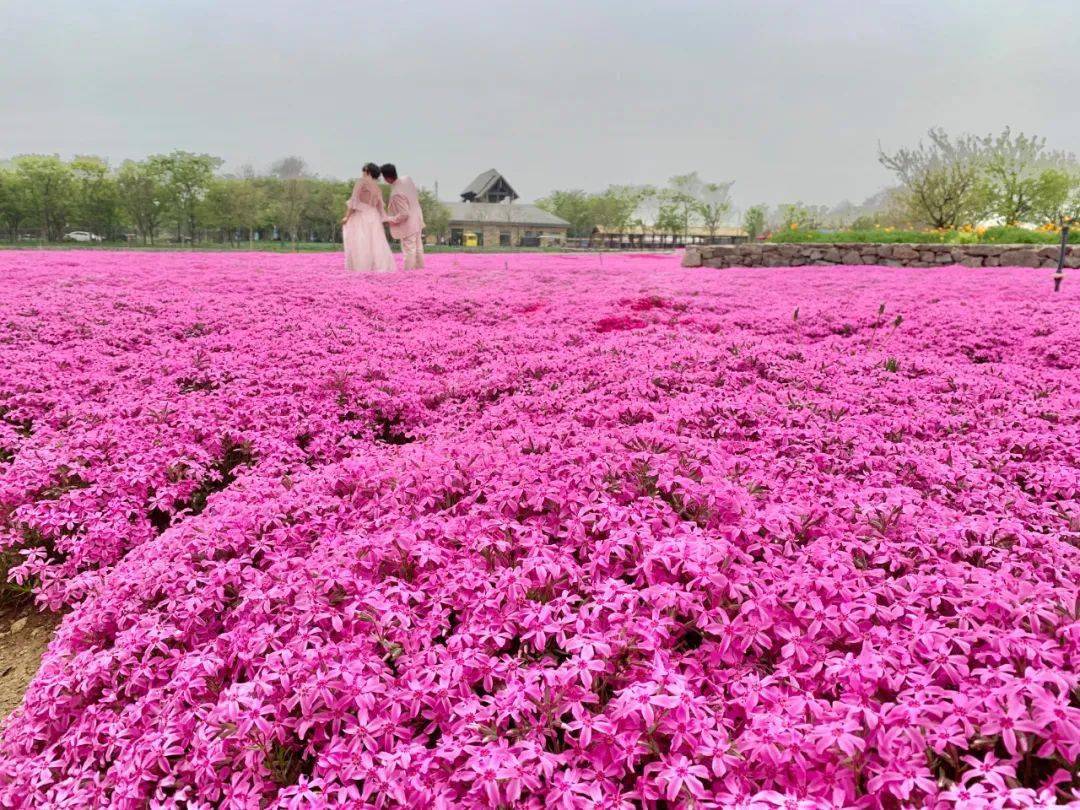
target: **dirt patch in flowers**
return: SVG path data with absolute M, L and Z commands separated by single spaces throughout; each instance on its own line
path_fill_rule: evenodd
M 58 624 L 58 617 L 52 614 L 42 613 L 29 604 L 0 610 L 0 722 L 4 719 L 21 703 L 25 689 L 38 670 L 42 656 Z

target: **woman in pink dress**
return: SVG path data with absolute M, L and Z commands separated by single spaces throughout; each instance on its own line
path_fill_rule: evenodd
M 382 194 L 376 181 L 380 175 L 380 169 L 376 164 L 370 163 L 364 166 L 363 173 L 356 183 L 347 204 L 347 210 L 342 222 L 342 231 L 346 261 L 346 269 L 364 272 L 389 272 L 396 268 L 385 233 L 383 223 L 385 212 Z

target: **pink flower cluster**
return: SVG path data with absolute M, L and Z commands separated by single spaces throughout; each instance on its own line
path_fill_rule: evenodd
M 0 537 L 14 582 L 32 585 L 41 605 L 68 611 L 22 704 L 0 736 L 0 805 L 47 807 L 746 807 L 1049 807 L 1080 799 L 1080 299 L 1074 284 L 1053 295 L 1047 274 L 1028 270 L 823 268 L 685 271 L 667 256 L 433 256 L 425 273 L 360 276 L 339 271 L 340 256 L 0 252 Z

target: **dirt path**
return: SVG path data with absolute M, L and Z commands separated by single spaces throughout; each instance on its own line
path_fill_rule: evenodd
M 20 608 L 7 608 L 0 611 L 0 722 L 21 703 L 24 691 L 38 669 L 41 657 L 48 644 L 59 621 L 59 616 L 39 612 L 29 603 Z

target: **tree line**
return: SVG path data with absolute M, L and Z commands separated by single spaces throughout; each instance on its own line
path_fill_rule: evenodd
M 638 185 L 611 185 L 604 192 L 590 193 L 580 189 L 555 191 L 536 202 L 538 206 L 570 222 L 569 237 L 589 237 L 599 229 L 609 233 L 646 233 L 684 236 L 692 229 L 699 228 L 714 237 L 731 211 L 731 190 L 733 182 L 706 182 L 696 172 L 671 177 L 666 186 Z
M 1080 165 L 1072 154 L 1048 148 L 1045 139 L 1005 130 L 997 136 L 951 135 L 936 127 L 923 142 L 888 153 L 879 147 L 879 162 L 895 175 L 897 183 L 856 206 L 847 202 L 831 207 L 793 202 L 775 206 L 755 205 L 737 213 L 732 204 L 732 181 L 706 182 L 695 172 L 673 176 L 666 185 L 613 185 L 596 194 L 577 189 L 554 191 L 536 204 L 569 222 L 571 237 L 590 237 L 597 231 L 685 236 L 693 230 L 715 236 L 723 225 L 738 220 L 751 239 L 778 229 L 872 228 L 877 226 L 955 228 L 991 221 L 1006 225 L 1065 224 L 1080 219 Z M 285 157 L 260 174 L 248 167 L 236 173 L 221 173 L 221 158 L 178 150 L 112 166 L 102 157 L 83 155 L 66 161 L 55 155 L 22 155 L 0 163 L 0 232 L 10 241 L 29 238 L 58 242 L 69 230 L 87 230 L 107 241 L 194 243 L 212 241 L 235 244 L 260 240 L 339 242 L 340 220 L 353 182 L 317 177 L 300 157 Z M 420 190 L 428 231 L 441 238 L 449 230 L 449 212 L 429 190 Z
M 274 163 L 267 172 L 257 173 L 249 167 L 234 174 L 221 172 L 221 158 L 178 150 L 111 167 L 106 159 L 95 156 L 77 156 L 68 162 L 55 155 L 20 155 L 0 164 L 0 230 L 10 242 L 24 237 L 57 242 L 72 230 L 87 230 L 107 241 L 136 240 L 146 244 L 215 242 L 237 244 L 262 240 L 338 242 L 341 238 L 341 219 L 354 182 L 322 178 L 311 173 L 302 157 L 286 157 Z M 437 233 L 448 228 L 448 213 L 429 190 L 421 190 L 421 201 L 430 229 Z
M 997 135 L 979 136 L 968 134 L 953 137 L 940 127 L 929 130 L 927 140 L 889 153 L 879 147 L 879 162 L 899 180 L 893 203 L 915 224 L 944 229 L 952 229 L 989 220 L 1008 226 L 1021 225 L 1068 224 L 1080 218 L 1080 165 L 1073 154 L 1048 148 L 1045 138 L 1012 132 L 1009 127 Z
M 760 204 L 746 210 L 742 226 L 753 239 L 761 234 L 790 229 L 815 230 L 847 229 L 868 230 L 884 227 L 908 229 L 930 228 L 948 230 L 984 225 L 1024 226 L 1065 225 L 1080 220 L 1080 163 L 1072 153 L 1049 148 L 1045 138 L 1016 133 L 1007 127 L 998 135 L 950 135 L 942 128 L 931 128 L 925 141 L 889 152 L 878 146 L 878 160 L 896 179 L 896 185 L 884 189 L 858 205 L 845 201 L 833 207 L 796 202 L 779 205 L 772 209 Z
M 997 135 L 953 137 L 938 127 L 930 130 L 926 141 L 888 153 L 879 147 L 878 161 L 895 175 L 898 184 L 884 189 L 857 205 L 847 201 L 831 206 L 792 202 L 770 207 L 761 203 L 737 212 L 731 201 L 732 182 L 704 182 L 696 172 L 672 177 L 665 187 L 616 185 L 596 194 L 578 190 L 555 191 L 537 204 L 571 223 L 570 236 L 588 237 L 598 229 L 614 233 L 654 233 L 684 237 L 693 228 L 715 236 L 721 225 L 737 221 L 751 239 L 779 230 L 870 229 L 881 227 L 953 229 L 987 223 L 1015 226 L 1065 225 L 1080 220 L 1080 164 L 1072 153 L 1048 148 L 1045 138 L 1017 133 L 1008 128 Z
M 753 205 L 740 212 L 734 206 L 732 200 L 733 181 L 711 182 L 702 180 L 697 171 L 671 177 L 666 185 L 611 185 L 605 191 L 591 193 L 580 189 L 556 191 L 536 202 L 538 206 L 570 222 L 569 236 L 586 238 L 599 230 L 607 233 L 652 234 L 684 238 L 691 230 L 714 238 L 722 227 L 738 223 L 749 238 L 754 239 L 772 231 L 796 227 L 816 228 L 894 218 L 892 190 L 881 191 L 858 206 L 846 201 L 832 207 L 794 202 L 770 207 L 764 204 Z

